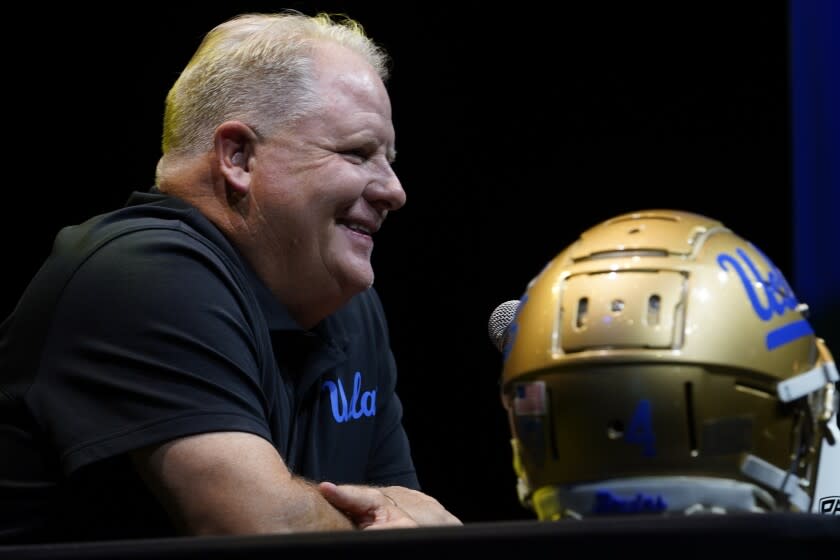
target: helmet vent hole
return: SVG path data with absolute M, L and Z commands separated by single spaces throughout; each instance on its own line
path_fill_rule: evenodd
M 689 451 L 690 457 L 695 457 L 699 455 L 699 451 L 698 447 L 696 421 L 694 407 L 693 382 L 685 382 L 684 387 L 684 391 L 686 418 Z
M 588 298 L 581 298 L 578 302 L 575 324 L 577 328 L 581 329 L 585 327 L 587 323 L 588 307 Z
M 607 429 L 607 437 L 611 440 L 615 440 L 623 438 L 625 426 L 621 420 L 614 420 L 608 424 Z
M 622 312 L 625 306 L 624 301 L 620 299 L 613 299 L 610 305 L 610 309 L 612 312 L 617 314 Z
M 648 297 L 647 314 L 647 324 L 653 326 L 659 325 L 660 321 L 661 299 L 659 295 L 655 294 Z

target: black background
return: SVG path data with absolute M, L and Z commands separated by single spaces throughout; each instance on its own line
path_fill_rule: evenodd
M 498 303 L 518 297 L 542 266 L 586 228 L 619 213 L 647 208 L 677 208 L 714 216 L 760 247 L 792 282 L 792 220 L 787 3 L 776 0 L 765 2 L 520 2 L 494 5 L 483 2 L 310 2 L 148 3 L 101 8 L 75 3 L 7 16 L 7 27 L 20 27 L 20 35 L 5 37 L 6 155 L 2 233 L 7 254 L 1 312 L 7 313 L 47 252 L 58 228 L 122 204 L 131 190 L 148 188 L 154 179 L 165 94 L 207 30 L 236 13 L 294 7 L 311 14 L 322 10 L 348 13 L 391 53 L 394 65 L 390 83 L 399 156 L 395 167 L 408 194 L 407 207 L 390 217 L 375 243 L 376 284 L 390 317 L 393 347 L 400 369 L 399 391 L 421 481 L 426 489 L 466 522 L 532 518 L 517 502 L 506 419 L 499 398 L 500 357 L 487 338 L 487 319 Z

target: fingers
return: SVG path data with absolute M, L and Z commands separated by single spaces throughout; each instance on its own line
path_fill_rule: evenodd
M 394 500 L 384 494 L 376 488 L 352 485 L 338 485 L 328 482 L 322 482 L 317 486 L 325 499 L 338 509 L 342 511 L 361 529 L 378 529 L 415 527 L 419 524 L 409 515 L 397 506 Z
M 453 525 L 463 525 L 460 519 L 444 508 L 438 500 L 420 491 L 398 486 L 390 486 L 381 489 L 387 496 L 395 500 L 399 507 L 408 513 L 419 525 L 426 526 Z

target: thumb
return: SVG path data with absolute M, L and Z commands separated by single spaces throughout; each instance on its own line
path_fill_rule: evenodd
M 395 502 L 380 491 L 370 487 L 347 485 L 338 485 L 328 482 L 322 482 L 318 484 L 318 488 L 324 498 L 333 506 L 347 515 L 360 529 L 377 529 L 407 527 L 417 527 L 417 522 L 405 512 L 396 506 Z
M 362 515 L 388 504 L 378 492 L 372 492 L 367 489 L 350 485 L 343 485 L 339 486 L 330 482 L 321 482 L 318 486 L 319 490 L 325 499 L 338 509 L 349 513 L 353 515 Z

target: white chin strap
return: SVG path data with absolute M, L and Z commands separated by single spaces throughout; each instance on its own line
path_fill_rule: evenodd
M 747 476 L 769 487 L 777 489 L 788 497 L 788 500 L 802 512 L 809 512 L 811 504 L 811 497 L 802 487 L 803 482 L 796 476 L 783 470 L 764 460 L 752 455 L 747 455 L 741 465 L 741 470 Z
M 821 389 L 827 384 L 834 383 L 840 381 L 840 375 L 833 361 L 823 363 L 819 364 L 811 370 L 804 372 L 781 382 L 777 386 L 777 392 L 780 399 L 784 402 L 789 402 Z

